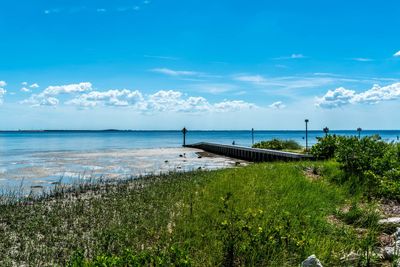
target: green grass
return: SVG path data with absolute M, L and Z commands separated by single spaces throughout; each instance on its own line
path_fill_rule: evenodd
M 330 163 L 273 163 L 255 164 L 247 167 L 208 172 L 177 174 L 148 178 L 117 185 L 102 185 L 76 193 L 61 194 L 56 197 L 35 201 L 3 204 L 0 208 L 0 266 L 26 265 L 33 266 L 52 266 L 59 265 L 82 266 L 187 265 L 200 266 L 232 265 L 261 266 L 296 266 L 309 255 L 316 254 L 325 266 L 341 266 L 340 258 L 352 251 L 358 251 L 363 257 L 359 264 L 364 264 L 376 237 L 372 224 L 358 218 L 371 234 L 360 236 L 352 225 L 338 225 L 328 222 L 327 217 L 337 213 L 338 209 L 349 201 L 357 201 L 349 195 L 345 187 L 333 185 L 324 180 L 311 180 L 304 176 L 304 168 L 326 169 L 328 173 L 334 173 L 334 166 Z M 353 216 L 361 216 L 358 211 Z

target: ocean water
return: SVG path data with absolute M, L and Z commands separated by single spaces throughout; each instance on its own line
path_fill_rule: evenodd
M 195 151 L 181 149 L 183 139 L 181 131 L 52 131 L 50 132 L 0 132 L 0 189 L 5 186 L 15 186 L 23 182 L 31 187 L 47 186 L 53 184 L 62 178 L 64 182 L 70 182 L 75 177 L 81 178 L 106 175 L 113 177 L 128 175 L 137 175 L 161 171 L 187 170 L 200 168 L 213 169 L 229 166 L 232 162 L 226 159 L 197 159 Z M 188 131 L 185 143 L 208 142 L 230 144 L 234 141 L 236 145 L 251 146 L 252 142 L 251 131 Z M 254 131 L 254 142 L 275 138 L 296 140 L 305 147 L 305 131 Z M 384 131 L 362 131 L 361 135 L 366 136 L 378 134 L 386 141 L 398 141 L 400 130 Z M 309 131 L 309 146 L 317 142 L 316 137 L 325 135 L 322 131 Z M 345 135 L 357 135 L 357 131 L 331 131 L 330 134 Z M 184 158 L 179 156 L 186 154 Z
M 182 133 L 179 131 L 70 131 L 56 131 L 52 132 L 0 132 L 0 162 L 6 158 L 12 156 L 22 156 L 26 153 L 53 151 L 86 151 L 111 149 L 165 148 L 178 147 L 182 145 Z M 251 146 L 252 142 L 252 138 L 251 131 L 188 131 L 186 141 L 187 144 L 205 141 L 226 144 L 231 144 L 234 140 L 236 145 Z M 305 146 L 305 131 L 254 131 L 254 142 L 275 138 L 294 140 Z M 397 141 L 400 135 L 400 130 L 367 130 L 361 132 L 361 136 L 369 136 L 377 134 L 381 136 L 383 140 L 390 141 Z M 308 140 L 310 145 L 316 143 L 316 138 L 324 135 L 323 131 L 308 131 Z M 349 136 L 359 134 L 355 131 L 351 131 L 344 130 L 340 131 L 331 131 L 330 134 L 344 135 Z

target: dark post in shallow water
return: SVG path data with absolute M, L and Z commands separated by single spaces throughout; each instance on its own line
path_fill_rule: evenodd
M 251 132 L 252 130 L 252 145 L 254 145 L 254 128 L 252 128 Z
M 185 127 L 182 129 L 183 137 L 183 146 L 186 146 L 186 136 L 187 130 Z
M 358 137 L 360 140 L 362 128 L 358 127 L 360 128 L 357 128 L 358 136 Z
M 329 128 L 328 127 L 324 127 L 326 128 L 323 128 L 323 132 L 325 133 L 325 137 L 327 137 L 329 132 Z
M 308 152 L 308 124 L 309 120 L 307 119 L 305 119 L 306 133 L 306 152 Z

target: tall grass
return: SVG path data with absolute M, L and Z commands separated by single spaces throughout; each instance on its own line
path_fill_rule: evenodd
M 77 189 L 60 191 L 56 194 L 32 201 L 4 202 L 0 207 L 0 266 L 26 265 L 33 266 L 54 266 L 58 265 L 89 266 L 164 265 L 178 265 L 209 266 L 222 265 L 295 266 L 310 254 L 316 254 L 326 266 L 340 266 L 340 258 L 351 251 L 364 251 L 365 238 L 358 235 L 354 228 L 329 223 L 326 217 L 333 214 L 349 197 L 344 189 L 329 184 L 322 180 L 312 181 L 306 178 L 303 170 L 311 164 L 320 164 L 323 168 L 323 163 L 264 163 L 241 168 L 206 172 L 179 173 L 127 181 L 116 184 L 105 183 L 83 186 Z

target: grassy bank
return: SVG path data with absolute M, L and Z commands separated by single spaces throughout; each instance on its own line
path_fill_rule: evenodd
M 0 211 L 0 266 L 24 265 L 41 266 L 68 265 L 73 266 L 101 266 L 152 265 L 208 266 L 223 265 L 295 266 L 311 254 L 316 254 L 326 266 L 342 265 L 340 258 L 353 251 L 360 254 L 359 264 L 365 264 L 370 260 L 371 250 L 375 243 L 376 234 L 375 229 L 376 218 L 367 212 L 354 212 L 353 222 L 364 222 L 358 226 L 333 222 L 329 218 L 334 215 L 340 217 L 340 208 L 358 200 L 355 196 L 349 196 L 345 188 L 329 184 L 320 174 L 332 175 L 337 170 L 333 163 L 274 163 L 256 164 L 242 168 L 171 175 L 149 178 L 118 185 L 105 185 L 83 192 L 63 194 L 45 200 L 2 205 Z M 342 214 L 345 220 L 350 215 Z M 363 227 L 362 231 L 356 227 Z

